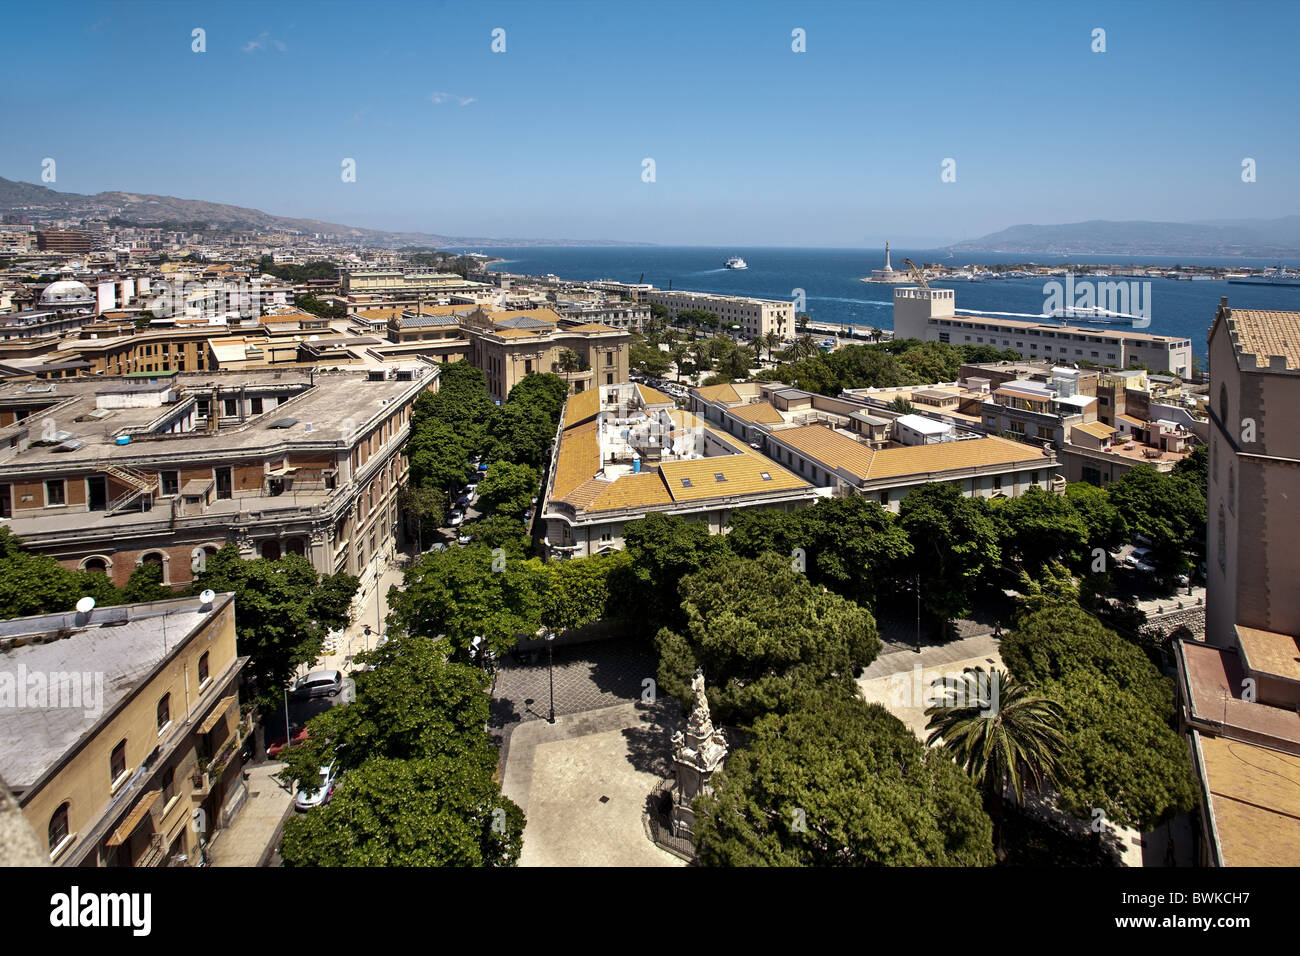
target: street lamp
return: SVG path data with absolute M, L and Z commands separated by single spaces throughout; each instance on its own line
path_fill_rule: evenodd
M 921 603 L 920 576 L 918 571 L 915 577 L 916 603 L 916 641 L 915 652 L 919 654 L 922 652 L 921 643 Z
M 555 724 L 554 695 L 553 670 L 553 642 L 556 636 L 555 631 L 548 631 L 545 638 L 547 644 L 548 656 L 548 665 L 549 697 L 550 701 L 548 723 Z

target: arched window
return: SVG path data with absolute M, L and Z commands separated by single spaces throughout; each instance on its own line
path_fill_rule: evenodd
M 280 543 L 276 540 L 268 540 L 261 543 L 261 556 L 269 560 L 278 560 L 281 556 L 281 550 Z
M 159 733 L 171 723 L 170 712 L 170 695 L 168 692 L 159 700 L 156 711 L 157 725 Z
M 1221 384 L 1219 403 L 1220 418 L 1222 426 L 1226 429 L 1228 428 L 1228 392 L 1225 384 Z
M 48 827 L 48 839 L 49 849 L 52 855 L 58 849 L 69 836 L 69 819 L 68 815 L 70 804 L 65 802 L 59 806 L 50 819 Z
M 1235 514 L 1235 466 L 1230 463 L 1228 467 L 1228 507 L 1231 512 Z
M 291 538 L 286 541 L 286 549 L 287 553 L 293 554 L 301 556 L 306 556 L 306 543 L 304 539 L 299 537 Z
M 92 557 L 85 560 L 82 565 L 82 569 L 88 572 L 102 573 L 107 574 L 109 566 L 106 558 L 96 557 Z

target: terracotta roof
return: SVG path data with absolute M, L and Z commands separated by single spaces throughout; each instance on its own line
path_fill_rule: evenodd
M 1116 429 L 1102 422 L 1098 421 L 1089 423 L 1074 425 L 1073 429 L 1101 439 L 1107 438 L 1116 434 Z
M 822 425 L 816 424 L 780 430 L 774 433 L 773 438 L 832 468 L 839 468 L 862 480 L 867 479 L 875 453 L 870 447 Z
M 1134 426 L 1144 427 L 1148 424 L 1140 419 L 1126 413 L 1121 413 L 1116 416 L 1116 418 Z
M 539 331 L 518 328 L 498 328 L 491 330 L 490 334 L 502 338 L 512 338 L 535 337 L 543 333 Z
M 643 472 L 639 474 L 624 475 L 611 482 L 603 482 L 604 489 L 583 507 L 588 511 L 598 511 L 669 504 L 673 500 L 664 484 L 662 476 L 657 472 Z
M 1270 366 L 1269 356 L 1285 356 L 1288 369 L 1300 369 L 1300 312 L 1228 309 L 1229 326 L 1237 332 L 1236 350 L 1244 357 L 1253 357 L 1254 362 L 1245 362 L 1246 367 L 1266 368 Z
M 1238 624 L 1236 628 L 1238 640 L 1245 665 L 1251 672 L 1273 675 L 1300 682 L 1300 641 L 1293 635 L 1242 626 Z
M 648 405 L 665 403 L 670 405 L 674 405 L 674 399 L 670 396 L 652 387 L 641 384 L 637 384 L 637 389 L 643 403 Z
M 552 492 L 553 498 L 564 498 L 584 483 L 592 479 L 601 466 L 598 439 L 598 422 L 593 420 L 567 429 L 562 436 L 561 446 L 557 455 Z
M 1300 757 L 1228 738 L 1211 737 L 1197 733 L 1197 739 L 1222 860 L 1225 866 L 1300 866 Z
M 741 401 L 740 396 L 730 384 L 723 384 L 696 388 L 694 392 L 706 401 L 719 402 L 726 404 Z
M 600 395 L 599 390 L 592 388 L 568 397 L 564 410 L 563 420 L 566 429 L 596 415 L 600 410 Z
M 743 454 L 723 455 L 685 461 L 667 462 L 661 464 L 660 471 L 674 501 L 691 501 L 718 497 L 811 487 L 808 483 L 770 461 L 757 455 Z M 719 474 L 723 476 L 723 482 L 716 479 Z
M 1042 452 L 1034 446 L 992 436 L 958 441 L 872 450 L 868 446 L 819 424 L 777 431 L 773 437 L 831 468 L 838 468 L 867 481 L 912 475 L 1043 460 Z
M 610 326 L 599 323 L 586 323 L 579 325 L 567 327 L 561 330 L 564 332 L 616 332 L 621 331 Z
M 754 423 L 759 422 L 763 423 L 778 424 L 784 423 L 784 419 L 776 409 L 769 402 L 757 402 L 734 406 L 730 411 L 733 416 L 743 421 Z

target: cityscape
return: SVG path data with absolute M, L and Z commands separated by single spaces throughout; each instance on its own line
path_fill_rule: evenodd
M 934 57 L 946 59 L 963 33 L 1021 50 L 1022 68 L 990 63 L 987 89 L 940 101 L 935 93 L 972 63 L 923 67 L 893 51 L 851 83 L 853 43 L 876 7 L 763 3 L 729 29 L 739 5 L 652 4 L 643 35 L 629 12 L 570 2 L 439 5 L 441 62 L 415 55 L 431 9 L 392 0 L 351 33 L 337 4 L 55 3 L 72 37 L 58 77 L 14 81 L 0 164 L 0 864 L 40 875 L 36 924 L 152 930 L 139 909 L 108 910 L 113 889 L 170 892 L 161 881 L 113 883 L 113 872 L 185 868 L 265 873 L 269 895 L 300 886 L 303 868 L 975 868 L 998 883 L 1045 869 L 1074 874 L 1099 926 L 1250 929 L 1257 905 L 1228 874 L 1300 866 L 1300 221 L 1295 102 L 1276 37 L 1300 18 L 1287 4 L 1195 4 L 1174 24 L 1158 3 L 1052 11 L 1000 34 L 956 3 L 925 24 L 891 10 L 887 23 L 934 31 Z M 1116 92 L 1161 75 L 1162 89 L 1226 120 L 1213 156 L 1179 105 L 1155 121 L 1150 157 L 1088 141 L 1056 158 L 1048 145 L 998 146 L 1029 122 L 1015 113 L 1065 93 L 1127 110 Z M 870 117 L 885 146 L 816 130 L 830 106 L 808 105 L 810 125 L 781 146 L 782 109 L 817 90 Z M 151 66 L 134 98 L 72 105 L 107 61 Z M 1214 86 L 1197 57 L 1249 62 L 1250 102 Z M 152 123 L 209 126 L 221 109 L 249 101 L 207 145 L 150 133 Z M 3 41 L 20 74 L 44 61 Z M 350 48 L 366 78 L 338 81 Z M 641 59 L 654 81 L 619 74 Z M 620 54 L 593 40 L 619 30 Z

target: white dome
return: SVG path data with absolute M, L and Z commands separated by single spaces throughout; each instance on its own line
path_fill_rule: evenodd
M 72 280 L 58 280 L 47 286 L 43 291 L 41 297 L 41 302 L 50 304 L 85 301 L 94 299 L 94 295 L 88 286 L 80 281 Z

